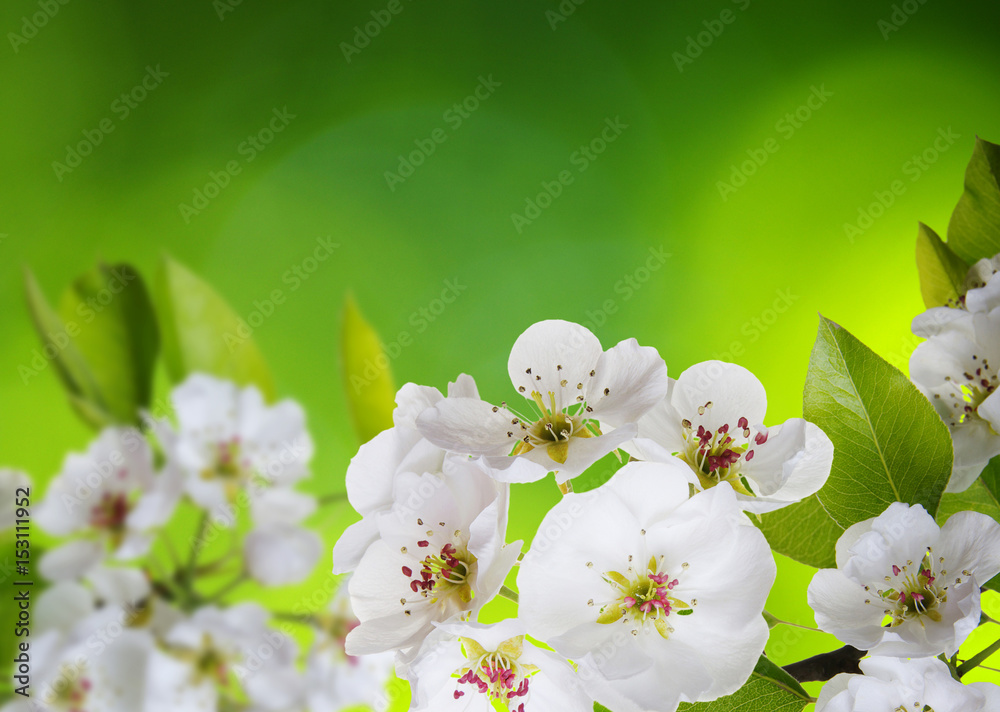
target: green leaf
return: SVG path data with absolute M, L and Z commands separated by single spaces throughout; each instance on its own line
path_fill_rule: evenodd
M 51 360 L 67 392 L 68 397 L 75 407 L 79 404 L 89 404 L 93 419 L 84 418 L 97 427 L 108 422 L 98 385 L 86 362 L 70 338 L 78 333 L 79 325 L 65 325 L 50 306 L 30 269 L 24 268 L 25 296 L 33 323 L 43 343 L 42 357 L 22 366 L 22 380 L 34 375 Z
M 266 362 L 252 338 L 250 328 L 206 282 L 178 262 L 165 256 L 160 265 L 154 290 L 154 300 L 160 324 L 163 354 L 169 376 L 175 383 L 183 380 L 191 373 L 202 372 L 233 381 L 240 385 L 256 385 L 268 400 L 274 400 L 274 383 Z
M 829 564 L 833 559 L 834 528 L 824 520 L 824 514 L 840 530 L 880 514 L 894 501 L 920 505 L 935 515 L 952 469 L 952 447 L 949 432 L 930 403 L 905 376 L 838 325 L 822 317 L 817 338 L 811 357 L 804 395 L 804 417 L 821 427 L 834 444 L 835 453 L 831 474 L 824 488 L 812 499 L 765 517 L 765 530 L 773 549 L 810 565 Z
M 63 295 L 58 313 L 50 307 L 32 273 L 26 269 L 24 274 L 27 303 L 35 326 L 42 339 L 44 358 L 52 361 L 66 389 L 69 402 L 84 421 L 96 428 L 115 423 L 138 423 L 138 409 L 149 405 L 158 341 L 156 322 L 144 283 L 134 268 L 125 263 L 112 266 L 100 265 L 77 279 Z
M 353 296 L 349 294 L 346 298 L 343 313 L 341 349 L 343 381 L 350 415 L 355 431 L 362 442 L 366 442 L 379 433 L 393 425 L 392 415 L 395 405 L 395 388 L 388 357 L 376 332 L 363 316 L 358 308 Z
M 153 375 L 159 344 L 157 324 L 147 289 L 140 275 L 131 265 L 100 265 L 81 276 L 68 288 L 61 301 L 59 310 L 64 323 L 78 323 L 78 334 L 72 341 L 86 363 L 100 395 L 99 401 L 70 399 L 85 418 L 98 418 L 100 406 L 113 423 L 139 423 L 139 408 L 148 407 L 151 399 Z
M 916 251 L 916 259 L 920 281 L 921 293 L 926 307 L 931 308 L 945 305 L 951 302 L 957 302 L 964 292 L 964 283 L 969 269 L 968 265 L 949 248 L 934 231 L 923 223 L 919 223 Z
M 813 700 L 797 681 L 781 668 L 763 656 L 761 656 L 750 678 L 744 686 L 735 693 L 711 702 L 693 703 L 683 703 L 679 706 L 678 711 L 705 712 L 799 712 Z
M 764 533 L 772 549 L 799 562 L 818 568 L 832 568 L 836 566 L 835 555 L 835 544 L 845 529 L 833 520 L 823 507 L 815 494 L 800 502 L 762 516 L 761 521 L 755 522 Z
M 972 263 L 982 258 L 989 258 L 1000 252 L 1000 153 L 1000 147 L 977 137 L 972 157 L 966 169 L 964 185 L 965 189 L 951 217 L 948 229 L 948 246 L 967 262 Z
M 594 707 L 593 706 L 594 712 L 610 712 L 610 710 L 599 703 L 595 702 Z

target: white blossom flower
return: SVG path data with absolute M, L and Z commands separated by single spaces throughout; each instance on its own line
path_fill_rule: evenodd
M 3 712 L 27 710 L 107 710 L 114 712 L 145 710 L 149 691 L 148 662 L 154 651 L 156 638 L 175 617 L 174 612 L 165 605 L 152 606 L 149 602 L 121 603 L 137 593 L 145 596 L 148 590 L 136 591 L 131 577 L 122 577 L 117 584 L 128 583 L 122 589 L 109 595 L 111 581 L 101 592 L 70 581 L 58 582 L 41 593 L 34 603 L 30 644 L 30 704 L 13 703 L 3 708 Z
M 1000 364 L 1000 308 L 986 313 L 961 313 L 961 317 L 916 347 L 910 359 L 910 375 L 915 385 L 931 402 L 950 430 L 954 449 L 954 467 L 946 492 L 960 492 L 966 490 L 978 478 L 988 461 L 1000 453 L 1000 400 L 996 393 L 1000 380 L 997 369 Z
M 81 535 L 46 553 L 40 562 L 41 573 L 52 581 L 84 577 L 102 562 L 108 553 L 115 560 L 131 560 L 145 554 L 151 545 L 154 531 L 169 520 L 181 495 L 179 480 L 169 468 L 157 475 L 154 471 L 151 447 L 137 429 L 115 427 L 104 429 L 84 454 L 71 453 L 65 458 L 61 472 L 49 484 L 45 497 L 35 512 L 36 522 L 49 533 L 62 537 Z
M 993 279 L 1000 267 L 1000 254 L 990 259 L 983 258 L 974 264 L 969 270 L 963 286 L 963 292 L 958 301 L 944 306 L 930 308 L 913 319 L 912 328 L 914 334 L 924 338 L 928 338 L 952 327 L 963 320 L 970 313 L 987 313 L 1000 306 L 1000 280 Z
M 420 413 L 442 401 L 443 397 L 437 389 L 410 383 L 403 386 L 396 395 L 396 407 L 393 413 L 394 427 L 381 432 L 362 446 L 351 461 L 346 474 L 346 485 L 349 502 L 363 519 L 350 526 L 337 541 L 333 555 L 333 574 L 340 574 L 355 570 L 367 547 L 378 538 L 377 514 L 391 509 L 393 501 L 393 483 L 397 474 L 405 472 L 420 474 L 441 471 L 446 451 L 426 440 L 417 428 L 415 420 Z M 463 373 L 448 388 L 448 398 L 479 398 L 474 380 Z
M 936 658 L 928 658 L 909 660 L 881 657 L 873 657 L 861 661 L 860 666 L 865 675 L 840 673 L 823 686 L 816 705 L 816 712 L 867 712 L 874 710 L 917 712 L 1000 712 L 1000 687 L 991 683 L 974 683 L 966 686 L 953 678 L 947 665 Z
M 196 504 L 214 514 L 217 521 L 233 521 L 228 508 L 241 492 L 248 491 L 251 496 L 263 488 L 250 485 L 289 486 L 308 475 L 308 464 L 313 454 L 313 443 L 306 429 L 304 412 L 297 402 L 287 400 L 268 406 L 258 389 L 252 385 L 241 389 L 234 383 L 202 374 L 193 374 L 171 392 L 171 398 L 177 417 L 176 431 L 161 420 L 157 426 L 158 436 L 170 460 L 184 473 L 186 492 Z
M 921 657 L 944 653 L 951 657 L 980 621 L 980 586 L 1000 571 L 1000 525 L 986 515 L 969 511 L 953 514 L 941 528 L 921 505 L 891 504 L 883 514 L 848 527 L 836 544 L 837 569 L 818 570 L 809 585 L 807 597 L 819 627 L 842 641 L 878 656 Z
M 758 514 L 772 511 L 796 502 L 818 491 L 825 483 L 830 473 L 833 459 L 833 444 L 819 427 L 800 418 L 794 418 L 770 428 L 763 426 L 767 403 L 764 387 L 750 371 L 735 364 L 718 361 L 709 361 L 691 366 L 675 380 L 670 378 L 667 396 L 638 422 L 638 437 L 628 449 L 640 459 L 663 461 L 665 456 L 675 455 L 689 465 L 688 479 L 699 491 L 727 481 L 733 488 L 744 509 Z
M 146 709 L 153 712 L 182 709 L 216 710 L 219 704 L 220 688 L 241 688 L 251 706 L 279 711 L 295 701 L 296 689 L 289 689 L 288 682 L 296 677 L 294 664 L 297 654 L 295 643 L 290 637 L 268 626 L 269 613 L 256 603 L 242 603 L 225 609 L 209 606 L 198 609 L 188 618 L 179 622 L 167 632 L 162 647 L 150 656 L 149 672 L 150 698 Z
M 498 406 L 475 398 L 451 398 L 443 400 L 420 415 L 416 422 L 427 439 L 451 451 L 484 457 L 500 481 L 523 482 L 538 480 L 553 470 L 559 483 L 567 481 L 636 435 L 635 422 L 664 396 L 667 387 L 666 366 L 654 348 L 641 346 L 632 338 L 604 352 L 597 338 L 582 325 L 551 319 L 532 325 L 514 342 L 507 368 L 514 388 L 528 400 L 530 413 L 521 414 L 503 403 Z
M 446 457 L 441 473 L 403 473 L 396 476 L 392 509 L 376 515 L 380 538 L 368 547 L 348 585 L 352 607 L 361 624 L 347 636 L 347 653 L 354 655 L 415 648 L 433 628 L 433 623 L 457 616 L 473 617 L 497 593 L 520 552 L 521 542 L 505 545 L 509 487 L 494 480 L 477 464 L 459 456 Z
M 317 504 L 314 497 L 285 488 L 273 488 L 266 491 L 251 502 L 254 527 L 244 538 L 244 560 L 247 570 L 254 579 L 266 586 L 288 585 L 302 581 L 311 573 L 322 555 L 323 544 L 317 533 L 301 526 L 301 522 L 315 511 Z
M 110 636 L 109 630 L 96 630 L 84 638 L 71 637 L 53 629 L 32 639 L 30 651 L 30 699 L 19 698 L 0 708 L 1 712 L 60 712 L 82 710 L 99 710 L 103 712 L 132 712 L 146 709 L 147 683 L 147 664 L 155 645 L 153 638 L 145 631 L 117 628 L 111 644 L 102 643 L 99 635 Z
M 30 489 L 32 480 L 23 472 L 8 468 L 0 468 L 0 495 L 3 499 L 0 503 L 0 533 L 15 527 L 16 502 L 24 497 L 23 493 L 17 494 L 19 489 Z
M 520 596 L 519 615 L 533 635 L 579 665 L 579 674 L 592 698 L 617 712 L 674 711 L 680 702 L 709 701 L 738 690 L 749 677 L 767 641 L 768 629 L 761 612 L 776 574 L 776 565 L 762 533 L 750 524 L 728 483 L 690 496 L 685 464 L 676 459 L 669 463 L 636 462 L 625 465 L 607 483 L 592 492 L 567 495 L 545 516 L 517 577 Z
M 572 668 L 564 659 L 525 640 L 526 626 L 515 618 L 491 625 L 467 623 L 438 624 L 439 632 L 429 639 L 409 670 L 413 700 L 410 708 L 416 712 L 433 712 L 448 710 L 456 712 L 488 712 L 494 709 L 494 701 L 510 712 L 525 712 L 557 710 L 568 712 L 591 712 L 593 705 Z
M 312 646 L 305 661 L 304 706 L 312 712 L 337 712 L 353 705 L 365 705 L 379 709 L 388 683 L 392 676 L 394 655 L 390 652 L 358 656 L 347 656 L 345 648 L 347 634 L 359 624 L 352 611 L 345 578 L 325 611 L 316 615 L 318 625 Z

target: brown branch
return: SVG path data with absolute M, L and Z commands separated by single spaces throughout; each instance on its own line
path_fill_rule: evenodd
M 837 650 L 815 656 L 783 667 L 793 677 L 800 682 L 826 681 L 840 673 L 847 673 L 862 674 L 858 663 L 868 653 L 851 646 L 845 646 Z

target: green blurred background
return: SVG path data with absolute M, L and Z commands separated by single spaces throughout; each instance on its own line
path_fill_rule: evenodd
M 0 460 L 47 482 L 69 449 L 83 449 L 91 434 L 70 412 L 52 368 L 25 382 L 18 370 L 40 345 L 24 307 L 20 268 L 30 264 L 52 300 L 95 260 L 130 261 L 148 274 L 166 251 L 206 277 L 246 319 L 278 288 L 286 298 L 252 333 L 270 362 L 280 393 L 303 401 L 318 448 L 312 492 L 342 491 L 345 467 L 358 445 L 347 417 L 337 354 L 340 308 L 349 289 L 388 345 L 405 342 L 391 364 L 398 381 L 443 386 L 462 371 L 473 374 L 490 400 L 509 397 L 506 357 L 515 337 L 534 320 L 557 317 L 587 323 L 607 346 L 630 336 L 659 349 L 674 376 L 692 363 L 714 357 L 740 362 L 763 380 L 770 398 L 769 423 L 801 415 L 801 392 L 819 311 L 840 323 L 901 369 L 916 343 L 908 323 L 922 308 L 913 256 L 918 219 L 944 233 L 976 135 L 1000 141 L 1000 7 L 994 2 L 783 2 L 485 3 L 415 0 L 334 3 L 188 0 L 168 3 L 9 0 L 0 7 L 0 53 L 2 189 L 0 193 Z M 784 560 L 769 609 L 782 618 L 812 624 L 804 593 L 811 570 Z M 551 481 L 515 488 L 510 539 L 527 538 L 559 494 Z M 779 627 L 768 650 L 780 664 L 836 646 L 828 636 Z M 330 545 L 355 515 L 343 504 L 316 519 Z M 511 218 L 565 173 L 559 194 L 527 224 Z M 860 214 L 898 180 L 905 189 L 869 223 Z M 322 237 L 336 242 L 331 260 L 308 260 Z M 102 140 L 78 162 L 67 154 L 89 135 Z M 411 175 L 386 179 L 427 142 Z M 310 584 L 280 596 L 299 596 L 325 576 L 326 564 Z M 448 305 L 437 301 L 448 288 L 458 296 Z

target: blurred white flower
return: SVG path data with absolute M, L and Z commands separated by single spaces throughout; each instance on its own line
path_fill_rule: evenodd
M 0 495 L 3 499 L 0 503 L 0 533 L 15 527 L 15 521 L 16 502 L 24 497 L 23 493 L 17 494 L 18 489 L 30 489 L 32 483 L 29 477 L 23 472 L 8 468 L 0 468 Z
M 1000 525 L 986 515 L 969 511 L 953 514 L 941 528 L 920 505 L 891 504 L 882 515 L 850 526 L 836 543 L 837 569 L 822 569 L 815 574 L 807 591 L 808 604 L 814 609 L 817 626 L 846 643 L 880 656 L 917 657 L 954 654 L 980 621 L 980 586 L 1000 571 Z
M 935 712 L 1000 712 L 1000 687 L 991 683 L 974 683 L 966 686 L 953 678 L 947 665 L 936 658 L 906 660 L 895 658 L 873 657 L 861 661 L 860 666 L 865 675 L 839 674 L 825 684 L 820 693 L 816 706 L 816 712 L 868 712 L 872 710 L 904 710 L 908 712 L 921 712 L 926 709 Z
M 242 603 L 225 609 L 209 606 L 198 609 L 188 618 L 180 621 L 166 633 L 162 646 L 151 655 L 148 670 L 150 694 L 147 703 L 146 712 L 163 712 L 180 709 L 217 710 L 221 690 L 242 689 L 251 707 L 273 710 L 287 709 L 294 705 L 298 694 L 295 685 L 290 683 L 299 677 L 294 665 L 297 654 L 295 643 L 290 637 L 268 626 L 270 613 L 255 603 Z
M 926 339 L 949 328 L 957 322 L 961 322 L 968 313 L 987 313 L 1000 306 L 1000 280 L 994 279 L 1000 266 L 1000 254 L 990 259 L 984 258 L 975 263 L 969 270 L 963 286 L 963 293 L 957 303 L 952 302 L 945 306 L 930 308 L 913 319 L 912 328 L 914 334 Z
M 128 712 L 147 709 L 149 660 L 154 653 L 157 635 L 176 618 L 177 613 L 162 605 L 156 612 L 144 602 L 126 603 L 109 599 L 75 582 L 59 582 L 41 593 L 34 603 L 32 635 L 30 639 L 30 700 L 11 703 L 3 708 L 3 712 L 20 712 L 24 710 L 99 710 L 103 712 Z M 127 587 L 118 592 L 118 598 L 128 597 L 138 592 Z
M 365 550 L 378 538 L 377 515 L 392 508 L 393 501 L 393 483 L 399 473 L 440 473 L 446 451 L 426 440 L 416 427 L 415 419 L 422 412 L 444 399 L 437 389 L 410 383 L 403 386 L 396 395 L 396 407 L 393 413 L 394 427 L 385 430 L 363 445 L 352 459 L 346 474 L 346 488 L 350 503 L 363 518 L 348 528 L 336 543 L 333 555 L 333 574 L 340 574 L 355 570 Z M 474 380 L 463 373 L 448 388 L 448 398 L 479 398 Z
M 422 649 L 410 668 L 410 681 L 413 694 L 411 710 L 422 712 L 435 712 L 442 710 L 489 712 L 498 703 L 511 712 L 545 712 L 552 710 L 571 712 L 592 712 L 593 705 L 572 668 L 564 659 L 525 640 L 526 628 L 519 620 L 512 619 L 491 625 L 464 623 L 439 624 L 438 630 Z
M 915 385 L 931 402 L 950 430 L 954 449 L 954 465 L 947 492 L 963 492 L 976 480 L 989 460 L 1000 453 L 1000 398 L 996 394 L 1000 379 L 997 370 L 1000 365 L 1000 308 L 987 312 L 970 313 L 955 309 L 956 318 L 916 347 L 910 359 L 910 375 Z M 999 280 L 990 283 L 1000 285 Z
M 433 630 L 433 623 L 457 616 L 473 616 L 497 594 L 520 552 L 521 542 L 505 545 L 508 510 L 508 487 L 491 478 L 477 463 L 451 455 L 445 459 L 442 473 L 400 473 L 395 477 L 392 508 L 377 515 L 379 539 L 368 547 L 349 583 L 351 605 L 361 624 L 347 636 L 347 652 L 352 655 L 411 649 Z
M 559 484 L 579 475 L 596 461 L 636 435 L 636 421 L 666 395 L 667 367 L 654 348 L 639 346 L 635 339 L 625 340 L 605 352 L 592 332 L 577 324 L 553 319 L 533 324 L 514 343 L 507 366 L 513 387 L 527 400 L 530 411 L 522 415 L 505 403 L 496 406 L 475 397 L 444 399 L 422 413 L 416 421 L 422 433 L 434 443 L 453 452 L 484 457 L 498 480 L 509 482 L 530 482 L 554 471 Z
M 750 524 L 730 486 L 725 483 L 690 497 L 687 466 L 675 457 L 670 463 L 635 462 L 625 465 L 606 484 L 591 492 L 567 495 L 546 515 L 519 571 L 520 615 L 531 633 L 579 665 L 579 674 L 592 698 L 617 712 L 672 712 L 680 702 L 709 701 L 736 691 L 747 681 L 764 647 L 769 631 L 761 612 L 776 575 L 776 565 L 762 533 Z
M 255 528 L 246 535 L 243 546 L 245 566 L 252 577 L 265 586 L 276 586 L 297 583 L 305 579 L 315 567 L 323 553 L 323 544 L 318 534 L 300 525 L 301 521 L 313 513 L 317 504 L 314 497 L 285 488 L 273 488 L 266 491 L 252 502 L 252 517 Z
M 394 656 L 392 652 L 388 652 L 357 656 L 347 656 L 345 647 L 347 634 L 360 624 L 351 609 L 347 581 L 345 577 L 326 611 L 317 615 L 319 626 L 306 660 L 305 685 L 306 707 L 312 712 L 336 712 L 352 705 L 366 705 L 379 709 L 379 701 L 383 699 L 386 687 L 392 676 Z
M 825 483 L 831 471 L 834 451 L 831 441 L 818 426 L 797 417 L 767 429 L 763 424 L 767 403 L 764 387 L 750 371 L 735 364 L 718 361 L 707 361 L 688 368 L 675 380 L 670 378 L 667 396 L 638 421 L 638 438 L 627 449 L 640 459 L 662 461 L 671 454 L 681 458 L 690 467 L 689 480 L 697 490 L 704 490 L 723 482 L 731 484 L 745 510 L 759 514 L 772 511 L 796 502 L 818 491 Z
M 109 555 L 115 560 L 131 560 L 145 554 L 151 545 L 154 531 L 169 520 L 181 495 L 180 482 L 175 472 L 168 468 L 158 475 L 154 471 L 151 447 L 136 428 L 106 428 L 91 444 L 85 454 L 71 453 L 65 458 L 62 469 L 49 485 L 44 498 L 35 511 L 35 521 L 48 532 L 59 537 L 80 536 L 47 552 L 40 562 L 40 570 L 46 578 L 57 581 L 84 577 Z
M 236 384 L 203 374 L 193 374 L 171 392 L 171 398 L 177 417 L 176 429 L 162 419 L 154 426 L 169 461 L 173 462 L 184 475 L 185 490 L 194 502 L 211 513 L 217 521 L 232 524 L 230 505 L 242 491 L 252 497 L 263 488 L 250 485 L 289 486 L 308 475 L 308 464 L 313 454 L 313 443 L 306 429 L 304 412 L 296 402 L 287 399 L 271 406 L 265 403 L 259 390 L 254 385 L 240 389 Z

